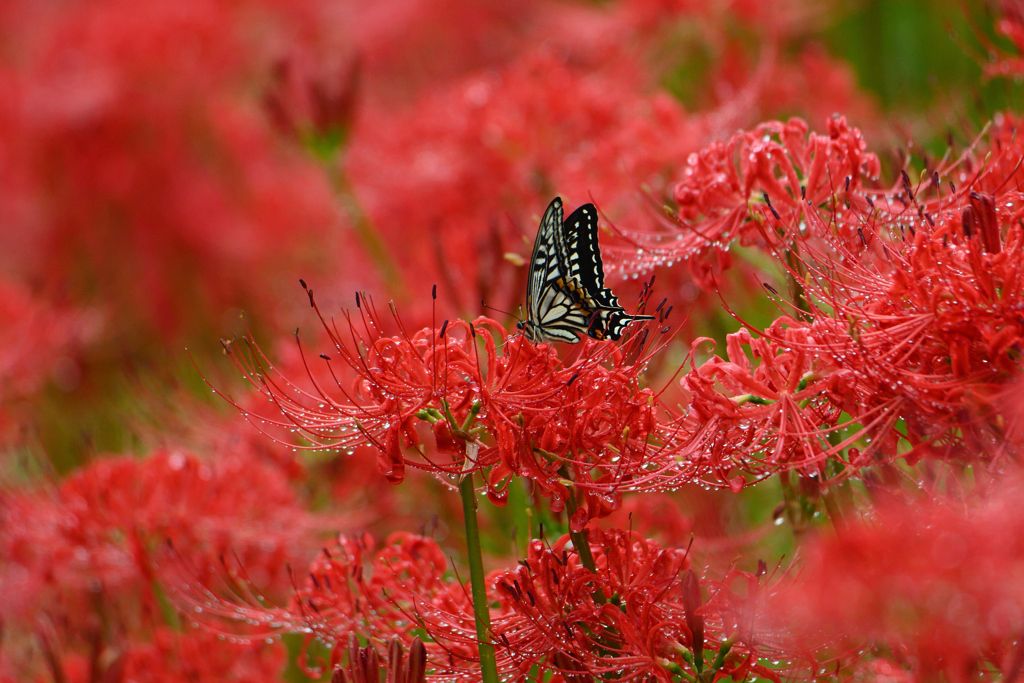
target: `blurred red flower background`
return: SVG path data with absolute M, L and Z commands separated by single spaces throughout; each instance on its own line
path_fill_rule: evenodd
M 710 683 L 717 680 L 1014 681 L 1024 672 L 1024 519 L 1014 505 L 1024 481 L 1024 142 L 1017 136 L 1024 96 L 1024 3 L 907 1 L 429 0 L 199 0 L 11 2 L 0 8 L 0 681 L 107 683 L 135 681 L 474 681 Z M 536 225 L 551 199 L 598 206 L 604 273 L 628 313 L 647 313 L 617 340 L 533 343 L 520 332 Z

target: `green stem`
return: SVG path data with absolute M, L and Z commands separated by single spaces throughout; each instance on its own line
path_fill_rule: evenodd
M 479 530 L 477 518 L 477 504 L 472 473 L 468 473 L 463 479 L 459 486 L 463 505 L 470 576 L 481 669 L 481 680 L 485 683 L 499 683 L 494 646 L 490 642 L 490 618 L 483 569 Z
M 508 506 L 511 510 L 514 527 L 514 539 L 517 556 L 524 558 L 528 555 L 530 541 L 533 537 L 532 511 L 529 505 L 529 494 L 526 479 L 519 477 L 513 477 L 509 484 Z
M 595 563 L 585 528 L 579 532 L 574 532 L 571 527 L 571 519 L 577 509 L 576 497 L 574 489 L 570 489 L 570 493 L 566 506 L 570 521 L 569 534 L 583 566 L 592 573 L 596 574 L 596 563 Z M 608 600 L 599 587 L 594 594 L 595 601 L 599 604 L 603 604 Z

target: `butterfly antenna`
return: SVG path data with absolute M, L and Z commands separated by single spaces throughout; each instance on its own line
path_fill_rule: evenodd
M 487 305 L 482 299 L 481 304 L 483 308 L 492 310 L 521 320 L 520 316 L 510 312 Z

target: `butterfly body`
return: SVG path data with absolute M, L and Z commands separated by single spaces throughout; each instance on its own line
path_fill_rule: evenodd
M 598 215 L 593 203 L 578 207 L 564 222 L 562 200 L 556 197 L 549 205 L 540 224 L 530 263 L 527 291 L 527 319 L 518 325 L 529 340 L 536 342 L 560 341 L 567 343 L 578 343 L 581 332 L 597 339 L 619 339 L 626 326 L 635 320 L 647 320 L 653 316 L 628 315 L 609 288 L 604 287 L 603 265 L 598 244 Z

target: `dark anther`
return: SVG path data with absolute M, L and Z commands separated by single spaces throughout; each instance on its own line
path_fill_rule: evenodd
M 771 204 L 768 194 L 766 192 L 762 192 L 763 198 L 766 204 L 769 208 L 776 219 L 780 221 L 780 216 Z
M 435 283 L 432 287 L 432 299 L 436 300 L 437 296 L 436 294 L 437 288 L 436 284 Z
M 778 297 L 779 293 L 773 286 L 766 282 L 763 282 L 763 286 L 775 295 Z
M 299 280 L 300 284 L 303 288 L 304 289 L 308 289 L 306 282 L 305 283 L 304 279 L 300 278 Z
M 317 590 L 322 590 L 318 581 L 313 573 L 310 573 L 309 575 L 314 585 Z
M 901 175 L 904 186 L 910 191 L 911 184 L 909 176 L 905 169 L 901 169 Z
M 471 323 L 470 322 L 470 327 L 471 333 L 473 338 L 476 338 L 476 334 L 474 325 Z
M 666 326 L 660 330 L 660 333 L 663 334 L 667 333 L 671 328 L 670 326 Z
M 526 594 L 532 607 L 536 607 L 536 604 L 534 596 L 531 591 L 527 590 Z
M 916 237 L 916 232 L 914 227 L 912 224 L 908 224 L 908 227 L 911 233 L 912 237 Z
M 667 297 L 665 297 L 659 304 L 656 308 L 655 311 L 656 312 L 660 311 L 663 307 L 667 301 Z
M 320 356 L 323 359 L 329 361 L 331 360 L 331 357 L 323 353 L 321 353 Z
M 674 306 L 670 305 L 666 311 L 663 318 L 667 319 L 672 311 Z
M 867 202 L 871 208 L 874 208 L 874 204 L 870 196 L 865 195 L 865 198 Z
M 574 636 L 573 632 L 571 628 L 566 621 L 563 620 L 562 623 L 564 627 L 570 638 L 573 638 Z
M 801 198 L 802 200 L 806 199 L 806 188 L 803 184 L 800 187 L 801 194 Z
M 448 320 L 446 319 L 443 323 L 439 336 L 439 340 L 443 338 L 447 329 L 448 324 Z
M 357 308 L 361 308 L 361 301 L 359 291 L 355 292 L 355 298 L 356 306 Z
M 314 302 L 314 298 L 313 291 L 314 290 L 311 289 L 307 290 L 307 291 L 311 307 L 315 306 Z
M 845 190 L 847 193 L 849 192 L 851 177 L 847 176 L 845 180 Z
M 559 580 L 557 572 L 556 573 L 553 567 L 550 569 L 552 576 L 553 582 L 554 580 L 555 585 L 559 585 Z
M 862 228 L 859 226 L 857 227 L 858 233 L 862 242 L 863 246 L 867 247 L 867 244 Z
M 567 386 L 571 386 L 572 383 L 577 379 L 579 375 L 578 373 L 574 373 L 570 378 L 567 384 Z
M 503 643 L 507 649 L 511 649 L 511 646 L 507 638 L 503 632 L 500 636 L 503 642 Z
M 951 180 L 949 183 L 951 193 L 955 194 L 956 192 L 955 186 L 953 182 Z
M 940 186 L 939 173 L 938 175 L 937 171 L 933 171 L 933 175 L 932 178 L 934 187 L 935 186 L 937 192 L 939 190 Z

